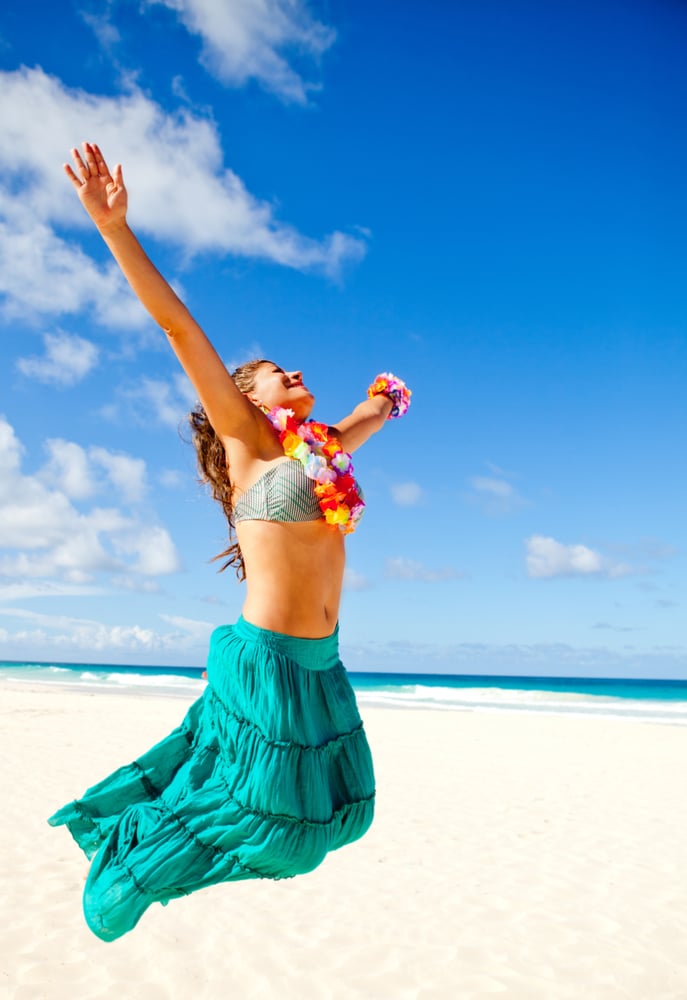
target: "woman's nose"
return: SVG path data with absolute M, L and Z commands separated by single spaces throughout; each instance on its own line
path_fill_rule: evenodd
M 303 382 L 303 375 L 302 371 L 298 370 L 297 371 L 293 371 L 289 373 L 289 378 L 294 381 Z

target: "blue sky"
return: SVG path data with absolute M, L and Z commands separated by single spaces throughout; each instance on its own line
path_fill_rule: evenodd
M 550 4 L 504 0 L 349 3 L 270 0 L 69 3 L 40 10 L 8 0 L 0 21 L 0 659 L 202 664 L 209 631 L 239 614 L 243 588 L 208 561 L 226 545 L 222 517 L 195 482 L 193 452 L 178 433 L 193 397 L 164 340 L 122 283 L 60 169 L 69 148 L 84 139 L 98 140 L 111 163 L 121 160 L 130 193 L 130 222 L 230 365 L 259 354 L 303 370 L 317 397 L 316 418 L 333 422 L 353 408 L 378 370 L 392 369 L 413 385 L 415 402 L 406 420 L 391 423 L 355 457 L 369 508 L 350 545 L 342 618 L 344 656 L 351 669 L 687 677 L 687 548 L 684 384 L 687 376 L 686 193 L 687 6 L 667 0 Z

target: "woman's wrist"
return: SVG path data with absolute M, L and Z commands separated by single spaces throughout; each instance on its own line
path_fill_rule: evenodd
M 126 217 L 109 222 L 105 222 L 100 224 L 96 223 L 96 227 L 100 235 L 105 239 L 110 239 L 115 238 L 120 234 L 130 230 L 126 218 Z
M 406 386 L 405 382 L 389 372 L 384 372 L 377 375 L 368 389 L 368 397 L 372 399 L 377 396 L 383 396 L 392 402 L 392 407 L 386 419 L 400 418 L 407 412 L 410 404 L 411 390 Z

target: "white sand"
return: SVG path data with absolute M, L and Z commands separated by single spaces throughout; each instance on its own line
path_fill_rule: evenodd
M 2 774 L 0 996 L 20 1000 L 267 998 L 271 1000 L 469 998 L 499 994 L 524 1000 L 686 999 L 687 995 L 687 779 L 687 728 L 608 720 L 530 715 L 374 710 L 364 713 L 377 770 L 378 810 L 374 827 L 364 839 L 330 856 L 318 871 L 296 880 L 226 884 L 148 911 L 134 931 L 111 945 L 94 938 L 82 919 L 80 898 L 88 863 L 64 828 L 51 829 L 44 820 L 53 810 L 163 737 L 184 715 L 183 700 L 23 689 L 7 682 L 0 690 Z

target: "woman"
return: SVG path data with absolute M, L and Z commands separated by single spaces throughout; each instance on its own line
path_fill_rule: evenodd
M 72 149 L 74 168 L 64 165 L 81 201 L 143 305 L 164 330 L 201 400 L 191 419 L 202 474 L 223 506 L 237 540 L 224 554 L 248 585 L 243 613 L 236 625 L 217 628 L 212 636 L 207 669 L 208 687 L 176 730 L 141 758 L 114 773 L 49 819 L 52 825 L 66 824 L 92 862 L 84 893 L 84 912 L 90 928 L 103 940 L 112 941 L 133 927 L 147 907 L 218 882 L 255 877 L 284 878 L 314 869 L 329 851 L 361 837 L 373 820 L 374 790 L 372 761 L 353 693 L 338 655 L 337 621 L 344 567 L 344 534 L 353 529 L 364 507 L 348 455 L 409 405 L 409 390 L 391 375 L 378 376 L 364 401 L 334 427 L 307 422 L 315 400 L 300 373 L 263 360 L 249 363 L 230 376 L 207 337 L 144 252 L 126 222 L 127 195 L 119 165 L 111 175 L 97 145 L 84 142 L 82 154 Z

